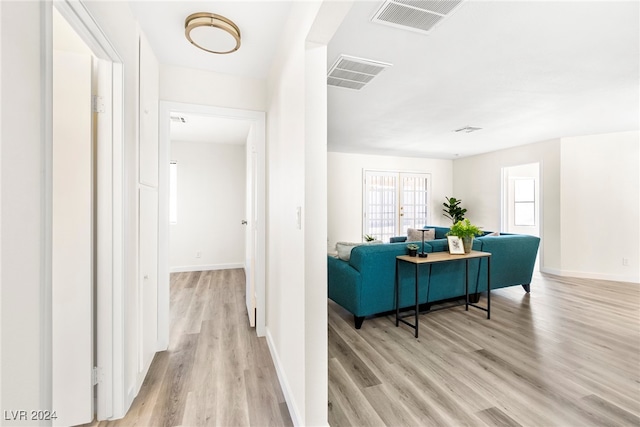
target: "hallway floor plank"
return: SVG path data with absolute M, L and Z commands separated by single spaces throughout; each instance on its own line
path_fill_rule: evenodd
M 291 426 L 292 424 L 265 338 L 258 338 L 254 328 L 249 327 L 245 304 L 245 277 L 242 269 L 197 272 L 171 273 L 171 324 L 169 350 L 157 353 L 142 386 L 129 411 L 123 419 L 109 422 L 94 422 L 91 426 L 103 427 L 164 426 Z

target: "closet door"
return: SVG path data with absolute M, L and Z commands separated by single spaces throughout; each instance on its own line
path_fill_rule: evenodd
M 158 220 L 158 192 L 154 189 L 140 188 L 140 217 L 139 227 L 140 249 L 139 258 L 140 308 L 139 315 L 140 329 L 142 333 L 139 352 L 140 357 L 139 372 L 144 372 L 150 364 L 156 351 L 157 335 L 157 312 L 158 302 L 157 298 L 158 268 L 157 258 Z

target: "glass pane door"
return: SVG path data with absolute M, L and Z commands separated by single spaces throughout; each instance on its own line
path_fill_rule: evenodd
M 364 233 L 372 236 L 377 239 L 388 242 L 390 237 L 398 235 L 397 229 L 398 207 L 397 193 L 398 191 L 398 173 L 365 171 L 364 212 L 364 216 L 363 227 Z
M 412 174 L 400 173 L 400 180 L 401 184 L 400 193 L 400 228 L 399 226 L 400 235 L 407 235 L 407 228 L 413 228 L 420 229 L 429 224 L 429 174 Z

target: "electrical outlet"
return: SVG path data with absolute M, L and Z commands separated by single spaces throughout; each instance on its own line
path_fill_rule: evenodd
M 196 253 L 196 258 L 201 258 L 201 253 L 202 252 L 198 251 Z
M 625 266 L 629 266 L 629 260 L 627 258 L 623 258 L 622 261 L 622 265 Z

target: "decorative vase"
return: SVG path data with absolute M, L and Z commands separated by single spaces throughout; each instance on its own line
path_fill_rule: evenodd
M 470 253 L 472 249 L 472 246 L 474 237 L 472 236 L 468 237 L 464 237 L 462 238 L 464 250 L 465 253 Z
M 409 253 L 409 256 L 414 257 L 418 256 L 417 255 L 417 249 L 408 249 Z

